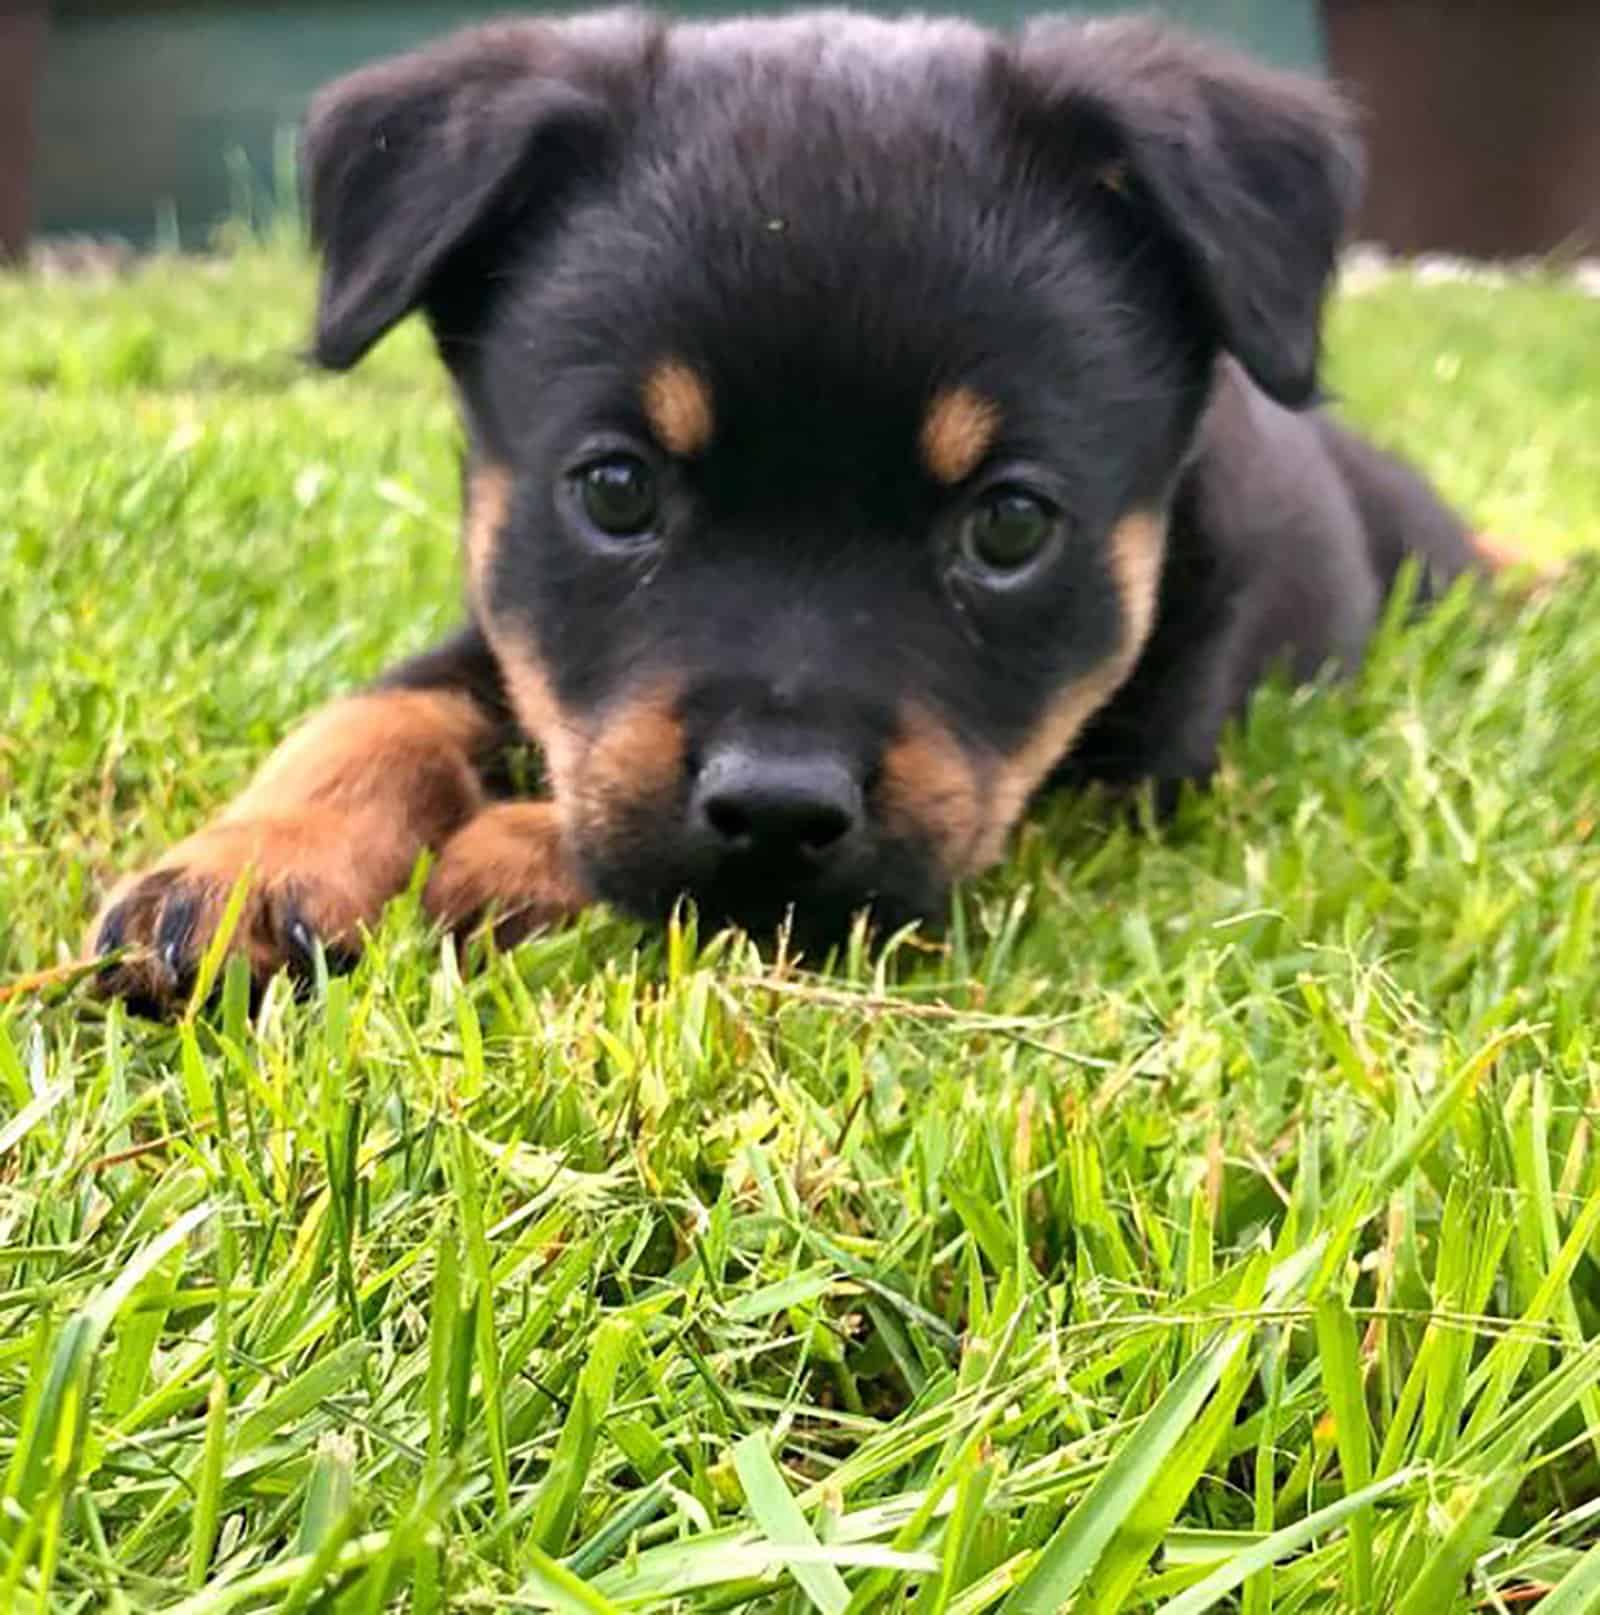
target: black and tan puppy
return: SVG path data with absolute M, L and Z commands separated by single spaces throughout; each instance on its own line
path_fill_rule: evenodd
M 656 917 L 687 893 L 707 918 L 766 930 L 792 911 L 801 939 L 821 943 L 868 905 L 886 923 L 939 912 L 951 881 L 992 863 L 1033 794 L 1061 778 L 1177 781 L 1207 774 L 1221 728 L 1275 659 L 1304 672 L 1357 659 L 1403 556 L 1414 551 L 1437 582 L 1472 564 L 1463 529 L 1411 472 L 1339 429 L 1316 405 L 1320 313 L 1358 173 L 1351 137 L 1330 93 L 1147 23 L 1038 24 L 1011 38 L 955 23 L 825 14 L 680 26 L 631 12 L 487 27 L 343 80 L 316 101 L 306 143 L 313 226 L 325 263 L 314 352 L 327 367 L 350 367 L 399 320 L 420 309 L 457 386 L 468 445 L 465 555 L 471 623 L 457 639 L 310 720 L 220 818 L 115 891 L 95 927 L 97 948 L 142 944 L 109 985 L 158 1005 L 180 991 L 238 876 L 254 871 L 241 939 L 259 973 L 305 958 L 317 938 L 348 949 L 431 851 L 430 910 L 455 926 L 495 909 L 509 934 L 598 898 Z M 523 737 L 543 749 L 549 799 L 506 800 L 496 759 Z

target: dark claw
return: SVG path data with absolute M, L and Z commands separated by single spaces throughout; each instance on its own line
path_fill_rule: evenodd
M 98 957 L 119 950 L 124 944 L 126 935 L 127 909 L 125 904 L 112 909 L 106 916 L 95 939 L 94 952 Z
M 181 991 L 190 975 L 200 906 L 199 899 L 189 896 L 175 895 L 169 898 L 162 911 L 154 942 L 158 964 L 172 987 Z
M 292 896 L 286 902 L 281 927 L 286 952 L 291 955 L 289 962 L 292 968 L 308 977 L 314 974 L 317 943 L 317 936 Z
M 296 892 L 290 890 L 279 897 L 274 926 L 281 950 L 292 974 L 305 986 L 315 981 L 317 952 L 320 945 L 328 974 L 333 975 L 347 973 L 356 963 L 356 953 L 338 942 L 323 937 L 308 919 Z

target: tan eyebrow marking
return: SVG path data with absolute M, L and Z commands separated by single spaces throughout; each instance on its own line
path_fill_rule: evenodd
M 664 449 L 673 455 L 689 458 L 703 453 L 711 441 L 714 429 L 714 415 L 710 389 L 703 377 L 683 360 L 668 358 L 659 362 L 646 377 L 642 389 L 643 406 L 650 428 Z
M 952 486 L 962 481 L 977 468 L 994 442 L 1000 419 L 998 407 L 969 387 L 960 386 L 939 392 L 931 401 L 920 435 L 921 456 L 927 469 L 941 483 Z

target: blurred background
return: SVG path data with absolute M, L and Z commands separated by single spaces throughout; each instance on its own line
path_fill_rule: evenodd
M 139 247 L 204 248 L 225 220 L 260 229 L 293 198 L 294 131 L 310 91 L 342 70 L 513 7 L 466 0 L 0 0 L 0 255 L 20 253 L 30 236 L 118 238 Z M 1493 258 L 1594 253 L 1600 246 L 1600 4 L 1595 0 L 1174 0 L 1138 7 L 1113 0 L 1071 0 L 1044 9 L 1090 14 L 1155 9 L 1285 66 L 1333 75 L 1365 113 L 1370 173 L 1358 236 L 1394 251 Z M 972 0 L 969 5 L 931 5 L 1004 25 L 1035 9 L 1015 0 Z M 699 14 L 763 8 L 712 0 L 681 8 Z

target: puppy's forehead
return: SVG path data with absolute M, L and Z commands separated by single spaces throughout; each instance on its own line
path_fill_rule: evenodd
M 909 391 L 919 415 L 937 390 L 975 383 L 970 362 L 993 354 L 1025 293 L 1071 275 L 1073 252 L 1041 239 L 1039 199 L 1018 184 L 983 66 L 994 41 L 968 24 L 826 15 L 677 26 L 667 34 L 648 94 L 627 126 L 610 183 L 572 213 L 523 285 L 521 351 L 555 355 L 564 369 L 631 369 L 628 386 L 653 400 L 655 421 L 684 417 L 685 369 L 708 382 L 720 415 L 724 395 L 848 387 Z
M 841 9 L 828 9 L 783 17 L 749 17 L 720 21 L 678 23 L 669 33 L 666 62 L 693 75 L 720 69 L 795 82 L 808 77 L 824 77 L 842 85 L 879 86 L 893 79 L 945 80 L 974 70 L 999 48 L 994 35 L 967 21 L 916 16 L 888 19 Z
M 912 18 L 892 22 L 840 11 L 791 17 L 677 24 L 658 37 L 656 54 L 641 60 L 612 173 L 612 218 L 603 206 L 571 220 L 575 231 L 597 242 L 597 256 L 633 245 L 620 264 L 641 283 L 649 276 L 639 257 L 646 247 L 702 252 L 706 273 L 760 272 L 775 262 L 822 254 L 835 262 L 888 247 L 928 249 L 930 234 L 969 224 L 995 206 L 995 181 L 1006 168 L 1003 97 L 995 95 L 993 66 L 1003 49 L 994 37 L 967 23 Z
M 866 173 L 873 166 L 901 169 L 901 180 L 921 190 L 934 180 L 933 168 L 960 169 L 993 152 L 995 66 L 1002 48 L 993 37 L 967 23 L 919 18 L 891 21 L 846 13 L 681 25 L 669 31 L 644 120 L 637 128 L 656 173 L 704 178 L 707 168 L 771 203 Z
M 1147 311 L 1117 291 L 1118 256 L 1014 143 L 1010 109 L 994 72 L 998 40 L 965 23 L 829 15 L 674 26 L 666 35 L 609 177 L 566 217 L 518 282 L 510 341 L 491 345 L 502 420 L 563 419 L 561 430 L 579 436 L 585 420 L 645 431 L 667 452 L 726 471 L 729 456 L 748 461 L 752 478 L 787 470 L 809 488 L 870 479 L 876 467 L 952 489 L 978 473 L 991 455 L 1028 457 L 1037 444 L 1064 444 L 1085 461 L 1118 455 L 1110 392 L 1120 396 L 1130 343 L 1142 372 L 1159 364 Z

